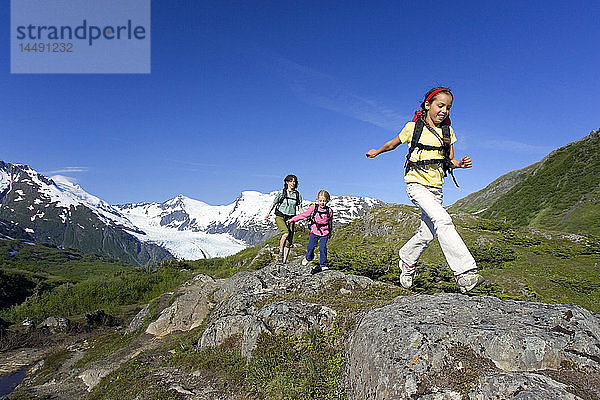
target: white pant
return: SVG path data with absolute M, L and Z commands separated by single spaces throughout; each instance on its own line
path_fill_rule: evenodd
M 433 239 L 437 233 L 440 245 L 448 264 L 455 275 L 477 268 L 475 261 L 456 229 L 449 214 L 442 206 L 443 195 L 441 188 L 427 187 L 417 183 L 408 183 L 407 188 L 407 193 L 411 201 L 421 209 L 421 223 L 417 232 L 399 251 L 400 258 L 409 265 L 414 265 Z

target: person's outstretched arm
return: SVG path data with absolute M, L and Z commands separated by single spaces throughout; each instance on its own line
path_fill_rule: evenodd
M 377 149 L 372 149 L 367 152 L 366 155 L 369 158 L 373 158 L 382 153 L 388 151 L 393 150 L 397 147 L 402 143 L 398 135 L 392 139 L 384 144 L 381 148 Z
M 296 215 L 288 220 L 288 222 L 295 222 L 300 220 L 305 219 L 311 216 L 313 211 L 314 207 L 312 204 L 307 210 L 303 212 Z

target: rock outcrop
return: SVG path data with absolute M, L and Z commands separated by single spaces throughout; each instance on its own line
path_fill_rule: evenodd
M 456 294 L 400 296 L 390 305 L 369 311 L 361 319 L 348 344 L 346 377 L 349 399 L 449 399 L 465 397 L 471 399 L 580 399 L 575 393 L 580 381 L 597 379 L 595 387 L 579 387 L 593 398 L 600 398 L 600 320 L 598 315 L 576 306 L 507 301 L 487 296 L 470 297 Z
M 200 325 L 207 315 L 206 328 L 198 343 L 200 348 L 217 346 L 233 335 L 242 335 L 242 354 L 247 357 L 251 355 L 260 333 L 287 333 L 299 335 L 314 329 L 324 331 L 332 325 L 337 314 L 334 310 L 323 305 L 297 300 L 283 300 L 266 303 L 275 296 L 284 296 L 294 292 L 300 296 L 311 294 L 335 280 L 343 281 L 350 287 L 365 288 L 369 286 L 382 284 L 365 277 L 344 274 L 338 271 L 328 271 L 315 275 L 310 275 L 310 268 L 293 263 L 286 265 L 271 265 L 257 271 L 242 271 L 227 279 L 214 280 L 206 275 L 200 275 L 179 289 L 172 305 L 163 310 L 157 320 L 148 326 L 146 333 L 161 337 L 176 331 L 188 331 Z

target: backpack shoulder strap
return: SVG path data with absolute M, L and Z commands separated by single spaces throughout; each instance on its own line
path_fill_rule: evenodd
M 423 120 L 421 118 L 417 118 L 413 132 L 411 141 L 406 158 L 405 167 L 405 173 L 408 173 L 410 168 L 410 162 L 411 164 L 410 158 L 412 153 L 418 144 L 423 130 L 424 124 Z
M 450 138 L 450 126 L 446 124 L 444 124 L 443 126 L 442 124 L 442 129 L 443 137 L 446 138 Z
M 424 127 L 424 123 L 421 118 L 417 118 L 413 132 L 410 146 L 409 151 L 409 156 L 412 151 L 416 146 L 417 148 L 417 144 L 419 141 Z
M 443 150 L 444 158 L 446 158 L 448 162 L 449 161 L 450 155 L 450 146 L 451 142 L 450 129 L 449 125 L 442 125 L 443 146 Z
M 314 217 L 317 212 L 318 208 L 318 204 L 316 203 L 313 204 L 313 208 L 312 215 L 310 216 Z
M 442 125 L 442 132 L 444 144 L 445 145 L 449 146 L 451 141 L 450 128 L 450 126 L 448 125 Z
M 450 156 L 451 137 L 450 130 L 450 125 L 443 125 L 442 130 L 444 142 L 444 171 L 450 174 L 456 187 L 459 187 L 454 175 L 453 170 L 451 163 Z
M 276 204 L 276 206 L 278 206 L 282 204 L 285 199 L 286 195 L 285 193 L 285 189 L 284 188 L 281 192 L 281 195 L 279 199 Z

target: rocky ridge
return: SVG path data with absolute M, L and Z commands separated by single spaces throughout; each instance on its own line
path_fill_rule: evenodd
M 594 399 L 600 397 L 600 319 L 598 315 L 577 306 L 508 301 L 486 296 L 446 294 L 397 296 L 389 305 L 351 313 L 356 322 L 351 331 L 344 333 L 343 351 L 345 362 L 341 388 L 350 399 L 394 399 L 409 398 L 421 400 L 440 399 Z M 218 346 L 233 337 L 238 337 L 241 354 L 249 359 L 253 356 L 259 336 L 274 334 L 302 335 L 312 330 L 327 331 L 346 310 L 338 308 L 319 295 L 325 289 L 351 303 L 360 301 L 362 294 L 373 288 L 390 286 L 364 277 L 331 270 L 311 276 L 309 268 L 293 262 L 286 265 L 269 265 L 257 271 L 241 271 L 227 279 L 215 279 L 202 273 L 173 292 L 164 295 L 152 313 L 147 305 L 131 322 L 129 327 L 120 330 L 128 345 L 83 368 L 74 368 L 75 359 L 80 359 L 88 349 L 81 343 L 68 346 L 70 356 L 55 373 L 52 384 L 36 384 L 35 367 L 17 390 L 38 396 L 57 396 L 63 399 L 81 398 L 88 390 L 92 390 L 118 368 L 143 353 L 150 356 L 166 338 L 204 326 L 197 344 L 198 349 Z M 171 389 L 182 399 L 253 398 L 224 392 L 213 382 L 208 382 L 199 375 L 182 373 L 175 367 L 159 366 L 152 371 L 156 384 Z

